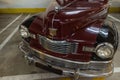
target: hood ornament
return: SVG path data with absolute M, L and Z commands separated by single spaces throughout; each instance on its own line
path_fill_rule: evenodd
M 57 35 L 57 29 L 53 28 L 49 28 L 49 35 L 53 37 Z

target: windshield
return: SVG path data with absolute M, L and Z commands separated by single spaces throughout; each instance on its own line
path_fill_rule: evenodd
M 56 10 L 54 9 L 56 8 L 62 9 L 70 5 L 77 0 L 52 0 L 49 6 L 47 7 L 46 12 L 47 13 L 50 11 Z
M 105 4 L 109 1 L 107 0 L 52 0 L 50 4 L 46 10 L 46 14 L 51 11 L 54 11 L 56 9 L 63 9 L 69 6 L 69 8 L 71 4 L 72 5 L 75 3 L 76 6 L 81 7 L 86 7 L 84 6 L 92 7 L 99 6 L 103 4 Z
M 56 1 L 57 0 L 52 0 L 50 4 L 47 8 L 46 10 L 46 14 L 50 11 L 54 10 L 56 6 L 57 7 L 61 7 L 60 6 Z

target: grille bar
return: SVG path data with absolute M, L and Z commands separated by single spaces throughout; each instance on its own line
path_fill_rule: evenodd
M 73 43 L 64 41 L 57 41 L 51 40 L 43 36 L 39 35 L 39 42 L 41 46 L 47 50 L 58 53 L 65 54 L 72 53 L 76 53 L 77 51 L 78 44 L 74 42 Z

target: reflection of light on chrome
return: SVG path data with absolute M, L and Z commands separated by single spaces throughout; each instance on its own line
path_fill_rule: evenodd
M 84 11 L 85 10 L 80 10 L 82 11 L 74 11 L 66 12 L 67 15 L 73 14 L 77 14 Z
M 90 9 L 90 7 L 77 7 L 76 9 L 87 10 L 85 9 Z
M 91 33 L 99 33 L 100 29 L 95 27 L 89 27 L 88 29 L 87 27 L 87 31 Z
M 108 32 L 104 31 L 101 31 L 102 34 L 104 34 L 104 36 L 108 36 Z

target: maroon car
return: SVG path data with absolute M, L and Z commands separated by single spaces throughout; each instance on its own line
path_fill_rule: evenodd
M 21 36 L 22 36 L 22 41 L 19 46 L 20 50 L 23 52 L 25 57 L 29 64 L 35 63 L 34 64 L 35 66 L 43 68 L 59 74 L 76 75 L 78 75 L 86 77 L 94 77 L 107 76 L 113 73 L 113 65 L 112 61 L 118 46 L 118 35 L 117 30 L 114 24 L 110 21 L 106 20 L 106 19 L 108 12 L 109 7 L 108 2 L 108 0 L 51 0 L 51 5 L 47 8 L 46 12 L 35 15 L 31 17 L 22 23 L 19 28 Z

